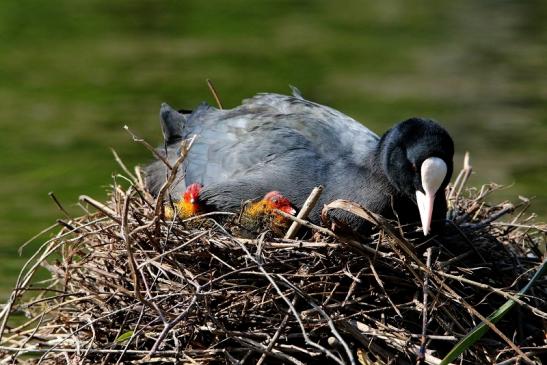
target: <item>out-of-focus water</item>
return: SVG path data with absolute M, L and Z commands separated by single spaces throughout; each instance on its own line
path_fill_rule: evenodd
M 108 148 L 114 147 L 129 166 L 149 160 L 149 153 L 121 130 L 125 123 L 155 145 L 161 138 L 157 114 L 162 101 L 189 109 L 204 100 L 214 103 L 204 83 L 205 78 L 213 79 L 225 106 L 236 106 L 240 100 L 261 91 L 288 92 L 288 84 L 299 86 L 305 97 L 334 107 L 360 120 L 380 134 L 397 121 L 416 115 L 432 117 L 447 127 L 456 141 L 458 166 L 465 151 L 470 151 L 475 173 L 470 183 L 476 185 L 492 181 L 513 186 L 494 196 L 493 200 L 514 199 L 519 195 L 537 198 L 533 210 L 546 218 L 547 65 L 547 3 L 540 1 L 440 1 L 436 2 L 372 1 L 327 2 L 323 1 L 238 1 L 222 2 L 194 1 L 46 1 L 1 1 L 0 6 L 0 244 L 0 297 L 4 297 L 24 259 L 48 236 L 36 240 L 18 256 L 17 247 L 62 215 L 46 194 L 53 190 L 71 215 L 83 214 L 77 203 L 78 194 L 86 194 L 102 199 L 118 168 Z

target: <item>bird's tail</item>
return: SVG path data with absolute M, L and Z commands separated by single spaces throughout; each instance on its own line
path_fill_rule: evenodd
M 160 110 L 160 121 L 165 143 L 167 144 L 171 144 L 184 138 L 183 132 L 185 123 L 187 122 L 186 116 L 182 113 L 174 109 L 166 103 L 162 103 Z

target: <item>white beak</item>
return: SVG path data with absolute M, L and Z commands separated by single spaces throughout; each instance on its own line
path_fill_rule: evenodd
M 442 159 L 435 157 L 430 157 L 423 162 L 421 168 L 421 173 L 422 187 L 425 193 L 425 194 L 418 190 L 416 192 L 416 197 L 420 215 L 424 236 L 428 236 L 430 229 L 435 196 L 447 173 L 447 165 Z

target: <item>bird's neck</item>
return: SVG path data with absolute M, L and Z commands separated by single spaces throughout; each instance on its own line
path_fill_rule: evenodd
M 330 180 L 333 184 L 329 190 L 331 194 L 325 197 L 327 202 L 336 199 L 345 199 L 356 202 L 365 208 L 373 212 L 381 215 L 387 218 L 397 219 L 399 217 L 405 217 L 405 221 L 400 223 L 407 223 L 419 220 L 418 211 L 415 203 L 411 198 L 402 193 L 391 183 L 382 167 L 379 150 L 374 152 L 362 167 L 355 166 L 344 168 L 344 176 L 335 176 Z M 346 222 L 355 230 L 359 230 L 368 225 L 363 220 L 347 212 L 341 211 L 335 211 L 333 216 L 341 221 Z M 398 214 L 402 212 L 414 212 L 415 210 L 416 214 Z M 346 189 L 350 180 L 351 182 L 352 190 Z
M 343 169 L 335 168 L 336 171 L 344 171 L 344 176 L 332 174 L 329 180 L 328 195 L 324 197 L 324 201 L 329 202 L 336 199 L 343 199 L 353 201 L 370 210 L 376 213 L 383 214 L 390 210 L 391 196 L 398 196 L 396 189 L 390 184 L 387 178 L 382 171 L 380 166 L 375 162 L 375 158 L 371 157 L 363 167 L 357 166 L 345 166 Z M 347 188 L 351 185 L 351 189 Z

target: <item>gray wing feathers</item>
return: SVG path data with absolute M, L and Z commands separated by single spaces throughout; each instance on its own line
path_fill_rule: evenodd
M 238 108 L 242 111 L 255 112 L 260 111 L 278 115 L 298 114 L 304 116 L 308 119 L 313 120 L 314 125 L 311 129 L 322 124 L 328 129 L 332 131 L 336 131 L 337 135 L 331 135 L 331 141 L 338 139 L 338 142 L 351 149 L 355 164 L 367 157 L 369 152 L 375 148 L 379 140 L 379 136 L 352 118 L 332 108 L 306 100 L 296 91 L 294 96 L 286 96 L 278 94 L 268 93 L 264 93 L 258 94 L 252 98 L 244 100 L 242 105 Z
M 184 171 L 178 172 L 187 184 L 179 183 L 176 192 L 184 191 L 186 185 L 197 182 L 205 186 L 235 182 L 240 185 L 251 176 L 262 178 L 269 176 L 271 183 L 263 181 L 263 186 L 271 186 L 272 190 L 284 185 L 282 179 L 291 179 L 291 171 L 285 171 L 285 165 L 294 170 L 296 163 L 299 168 L 327 174 L 329 165 L 344 162 L 362 165 L 375 149 L 379 140 L 378 136 L 352 118 L 331 108 L 303 99 L 298 90 L 293 88 L 293 96 L 264 93 L 243 101 L 242 105 L 230 110 L 219 110 L 204 103 L 197 107 L 191 115 L 182 115 L 164 103 L 160 112 L 165 139 L 170 142 L 191 137 L 196 134 L 197 138 L 184 164 Z M 152 194 L 161 187 L 167 172 L 162 162 L 156 162 L 147 168 Z M 173 143 L 168 149 L 168 159 L 174 161 L 178 156 L 179 147 Z

